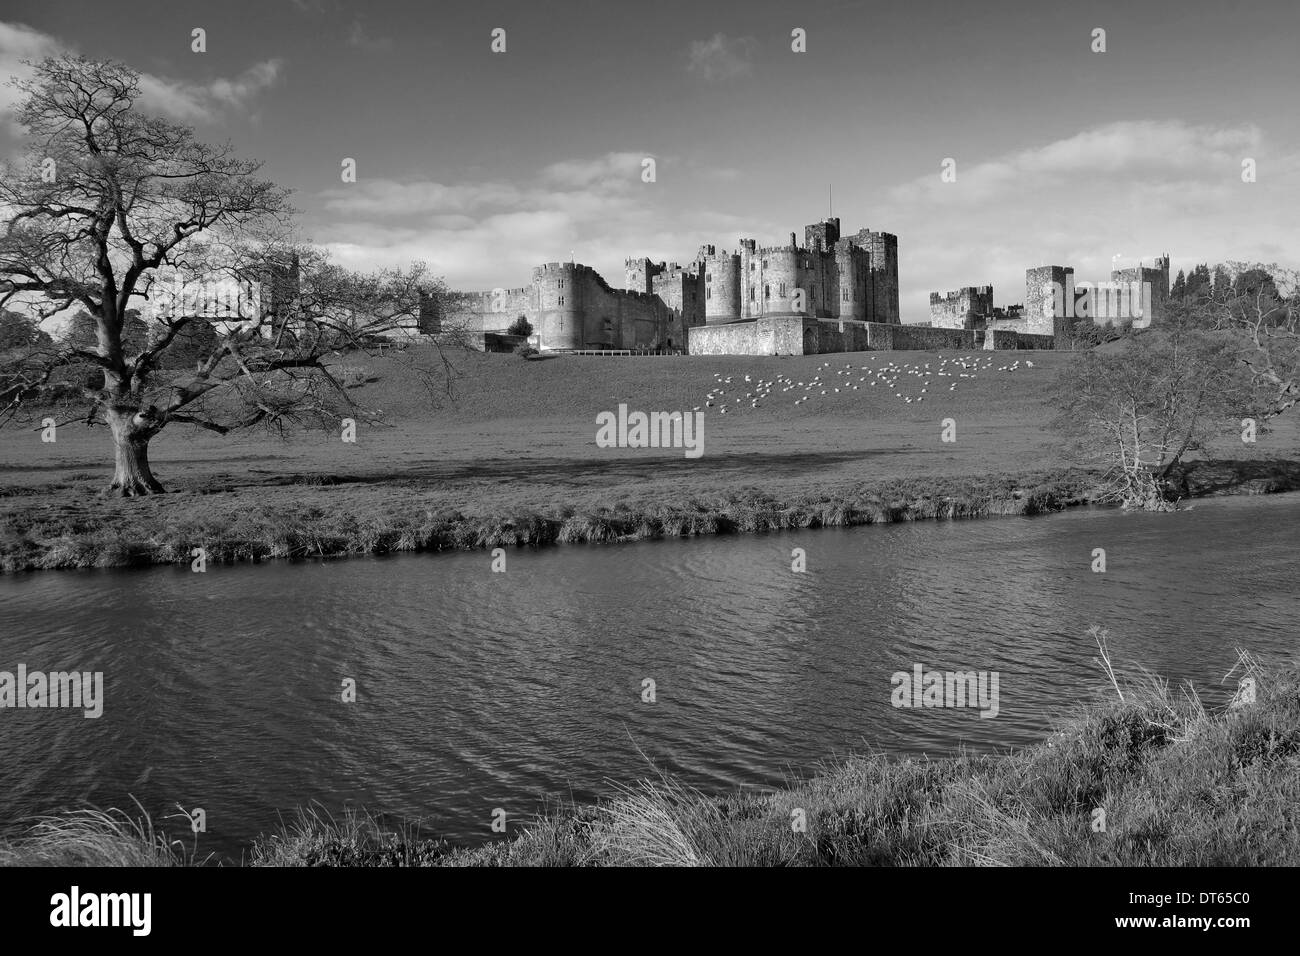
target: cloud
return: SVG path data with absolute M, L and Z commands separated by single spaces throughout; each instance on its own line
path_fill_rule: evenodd
M 707 81 L 726 80 L 752 73 L 752 61 L 760 45 L 753 36 L 731 38 L 722 33 L 717 33 L 709 39 L 692 41 L 689 48 L 687 70 L 700 76 Z
M 542 178 L 549 183 L 568 188 L 614 188 L 630 182 L 640 182 L 643 160 L 653 157 L 650 153 L 610 152 L 603 156 L 585 160 L 570 160 L 550 165 L 542 171 Z
M 1174 272 L 1202 261 L 1282 259 L 1291 230 L 1285 219 L 1286 197 L 1300 194 L 1300 157 L 1283 155 L 1256 124 L 1217 126 L 1174 120 L 1139 120 L 1105 124 L 989 159 L 957 156 L 956 182 L 941 182 L 939 161 L 926 173 L 891 190 L 878 218 L 900 234 L 900 283 L 905 289 L 902 305 L 905 320 L 918 321 L 928 317 L 927 292 L 993 283 L 998 304 L 1023 301 L 1025 269 L 1046 264 L 1073 265 L 1080 280 L 1107 280 L 1113 262 L 1128 267 L 1170 252 Z M 1242 159 L 1257 158 L 1261 172 L 1257 184 L 1241 182 Z
M 384 52 L 392 49 L 394 42 L 392 37 L 373 37 L 368 34 L 359 16 L 353 20 L 349 28 L 347 38 L 348 45 L 369 52 Z
M 1241 158 L 1258 154 L 1261 138 L 1260 128 L 1251 125 L 1229 128 L 1191 125 L 1181 121 L 1127 121 L 1107 124 L 1046 145 L 1025 149 L 996 159 L 967 165 L 967 157 L 956 156 L 956 182 L 942 182 L 937 164 L 935 170 L 895 189 L 891 195 L 896 201 L 976 204 L 1023 194 L 1025 189 L 1113 187 L 1117 183 L 1139 183 L 1160 187 L 1178 183 L 1210 183 L 1223 181 L 1225 172 L 1239 171 Z
M 220 118 L 225 110 L 242 110 L 259 94 L 275 84 L 283 68 L 283 61 L 275 58 L 252 65 L 234 78 L 218 78 L 207 83 L 196 83 L 165 79 L 146 73 L 140 74 L 141 106 L 183 121 L 214 121 Z
M 25 79 L 31 75 L 31 68 L 24 65 L 23 60 L 36 61 L 59 52 L 60 46 L 54 38 L 21 24 L 0 22 L 0 125 L 17 137 L 21 132 L 14 119 L 14 114 L 24 94 L 9 84 L 10 77 Z
M 651 188 L 640 179 L 642 152 L 616 152 L 550 164 L 519 180 L 446 183 L 427 181 L 361 180 L 318 193 L 321 213 L 308 224 L 316 239 L 349 268 L 368 269 L 425 260 L 456 289 L 475 290 L 525 285 L 535 265 L 572 257 L 597 269 L 613 287 L 624 285 L 624 258 L 646 255 L 656 260 L 690 261 L 701 244 L 746 231 L 753 221 L 696 210 L 685 224 L 678 211 L 646 200 L 644 190 Z
M 149 73 L 140 73 L 140 106 L 185 122 L 218 121 L 227 110 L 244 110 L 256 96 L 276 82 L 283 69 L 283 60 L 270 59 L 251 66 L 233 78 L 217 78 L 207 82 L 194 82 L 168 78 Z M 57 38 L 21 24 L 0 22 L 0 124 L 17 136 L 20 132 L 14 121 L 14 112 L 22 97 L 18 90 L 5 84 L 11 75 L 26 79 L 31 76 L 31 68 L 24 65 L 23 60 L 36 62 L 45 57 L 77 50 Z

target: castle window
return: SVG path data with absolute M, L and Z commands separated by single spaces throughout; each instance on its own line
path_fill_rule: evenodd
M 786 284 L 782 281 L 779 285 L 778 295 L 783 298 L 786 294 Z
M 771 295 L 770 289 L 770 285 L 765 285 L 764 290 L 764 300 L 770 299 Z
M 842 301 L 848 302 L 849 298 L 849 289 L 847 286 L 842 289 Z
M 563 306 L 564 304 L 564 298 L 562 295 L 558 297 L 558 305 Z
M 755 289 L 752 285 L 749 289 L 749 297 L 750 302 L 755 300 Z
M 711 291 L 712 293 L 711 287 L 706 290 L 706 299 L 711 299 Z
M 712 274 L 710 273 L 706 273 L 706 283 L 711 283 L 712 279 Z
M 768 262 L 767 258 L 762 260 L 762 265 L 765 270 L 768 266 Z

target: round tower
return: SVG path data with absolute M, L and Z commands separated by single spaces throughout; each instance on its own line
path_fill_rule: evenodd
M 739 255 L 725 253 L 707 256 L 703 259 L 705 299 L 705 324 L 724 323 L 739 320 L 741 311 L 740 287 L 741 267 Z
M 542 349 L 580 349 L 585 346 L 586 332 L 584 325 L 578 267 L 573 263 L 548 263 L 535 269 L 533 275 L 534 294 L 537 300 L 538 328 Z
M 761 269 L 763 314 L 794 314 L 795 290 L 799 288 L 801 273 L 799 266 L 800 256 L 795 246 L 786 246 L 760 250 L 759 255 L 763 264 Z M 805 313 L 809 311 L 810 304 L 805 300 Z

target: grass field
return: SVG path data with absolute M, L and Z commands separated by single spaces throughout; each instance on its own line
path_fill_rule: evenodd
M 62 425 L 55 443 L 41 443 L 38 431 L 5 431 L 0 457 L 0 569 L 108 566 L 188 560 L 191 547 L 206 546 L 213 561 L 636 537 L 917 518 L 1044 511 L 1086 498 L 1087 477 L 1064 458 L 1047 425 L 1054 412 L 1047 395 L 1070 352 L 864 352 L 802 357 L 625 357 L 559 356 L 529 362 L 512 355 L 470 353 L 455 357 L 449 392 L 429 394 L 403 361 L 362 356 L 342 359 L 375 380 L 354 394 L 384 415 L 382 426 L 359 425 L 356 444 L 343 443 L 337 433 L 303 433 L 287 441 L 263 435 L 219 436 L 185 426 L 170 427 L 152 444 L 150 461 L 169 495 L 119 501 L 96 497 L 111 474 L 111 448 L 105 428 Z M 692 460 L 679 450 L 597 448 L 596 416 L 623 403 L 635 411 L 704 411 L 704 455 Z M 1296 458 L 1297 431 L 1289 420 L 1251 447 L 1226 442 L 1221 455 L 1239 463 L 1210 477 L 1224 487 L 1248 479 L 1273 480 L 1276 488 L 1297 486 L 1286 462 Z M 781 378 L 756 408 L 742 393 Z M 956 442 L 941 442 L 942 421 L 955 421 Z

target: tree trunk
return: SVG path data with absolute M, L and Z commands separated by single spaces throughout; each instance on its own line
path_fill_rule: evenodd
M 112 482 L 105 491 L 105 495 L 126 497 L 165 493 L 165 490 L 152 474 L 148 459 L 148 445 L 156 430 L 143 415 L 129 411 L 109 411 L 107 417 L 114 441 L 115 455 L 115 474 Z

